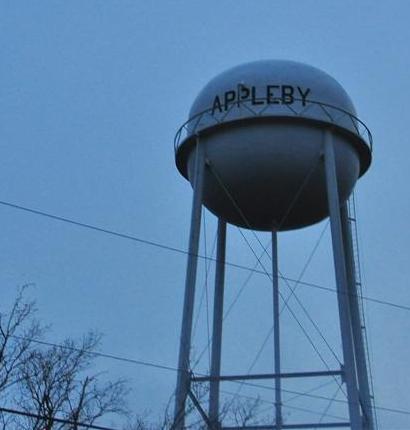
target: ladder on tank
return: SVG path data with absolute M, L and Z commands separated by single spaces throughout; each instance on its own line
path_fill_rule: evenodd
M 375 425 L 378 430 L 377 417 L 375 410 L 374 395 L 374 390 L 370 359 L 368 333 L 367 335 L 366 323 L 363 294 L 362 275 L 360 260 L 360 255 L 358 235 L 358 231 L 356 209 L 355 194 L 353 192 L 347 203 L 349 224 L 351 231 L 352 245 L 355 283 L 358 294 L 358 300 L 360 312 L 361 329 L 363 334 L 366 364 L 368 371 L 368 376 L 370 383 L 369 390 L 370 388 L 370 395 L 371 407 Z

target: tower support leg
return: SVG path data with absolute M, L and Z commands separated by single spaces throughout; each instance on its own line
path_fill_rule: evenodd
M 340 208 L 344 250 L 345 252 L 349 294 L 350 312 L 357 369 L 359 388 L 359 396 L 365 416 L 363 425 L 366 430 L 374 430 L 374 423 L 372 411 L 371 399 L 369 385 L 368 374 L 362 329 L 362 322 L 360 316 L 356 275 L 351 226 L 349 221 L 347 203 L 345 202 Z
M 352 430 L 363 430 L 360 411 L 360 407 L 357 384 L 355 359 L 353 345 L 353 339 L 350 321 L 347 274 L 342 234 L 339 197 L 337 181 L 335 157 L 331 130 L 327 129 L 324 133 L 324 158 L 326 181 L 327 195 L 329 210 L 334 262 L 337 290 L 337 298 L 338 302 L 343 354 L 344 362 L 344 374 L 347 390 L 349 413 Z
M 189 242 L 189 251 L 188 255 L 183 310 L 182 325 L 181 330 L 176 391 L 175 396 L 175 404 L 173 429 L 178 430 L 183 430 L 185 423 L 185 404 L 190 388 L 190 355 L 192 328 L 196 278 L 199 246 L 201 222 L 202 199 L 205 162 L 204 151 L 197 137 L 193 187 L 193 196 Z
M 211 356 L 211 372 L 209 404 L 209 419 L 214 430 L 220 427 L 219 418 L 219 397 L 220 381 L 219 379 L 221 371 L 221 353 L 222 339 L 223 317 L 224 288 L 225 270 L 226 236 L 226 222 L 219 218 L 218 221 L 217 244 L 217 256 L 215 278 L 214 308 L 213 319 L 212 351 Z
M 273 315 L 274 337 L 274 371 L 276 376 L 275 379 L 275 421 L 277 430 L 282 430 L 282 411 L 281 388 L 281 368 L 280 357 L 281 359 L 280 350 L 280 313 L 279 294 L 278 261 L 278 255 L 277 232 L 273 230 L 272 235 L 272 272 L 273 294 Z

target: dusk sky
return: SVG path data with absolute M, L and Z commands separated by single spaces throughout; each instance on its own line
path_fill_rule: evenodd
M 365 296 L 401 307 L 365 300 L 365 305 L 379 430 L 410 429 L 410 321 L 409 138 L 405 128 L 409 125 L 410 3 L 404 0 L 343 0 L 173 1 L 79 0 L 0 0 L 0 259 L 1 311 L 6 310 L 20 285 L 32 284 L 27 294 L 37 301 L 39 319 L 52 327 L 44 339 L 57 343 L 68 337 L 77 338 L 92 328 L 104 334 L 100 352 L 176 368 L 182 310 L 186 255 L 47 218 L 4 205 L 11 203 L 182 250 L 187 250 L 192 190 L 174 165 L 173 137 L 186 118 L 195 96 L 211 78 L 228 68 L 249 61 L 274 58 L 302 61 L 326 71 L 341 83 L 354 102 L 358 115 L 372 131 L 374 142 L 373 164 L 355 187 Z M 267 276 L 254 273 L 226 318 L 222 364 L 224 373 L 247 373 L 272 325 L 271 285 Z M 301 280 L 335 289 L 329 229 L 325 221 L 312 227 L 279 235 L 280 273 L 297 280 L 323 231 L 323 236 Z M 133 412 L 158 417 L 175 390 L 176 372 L 99 357 L 96 370 L 107 370 L 109 378 L 126 377 L 132 390 L 128 401 Z M 328 400 L 284 395 L 285 419 L 289 422 L 347 416 L 342 393 L 324 380 L 284 385 L 289 392 L 315 389 L 314 395 L 336 399 L 327 409 Z M 295 291 L 339 358 L 341 351 L 336 299 L 334 293 L 302 284 Z M 283 370 L 318 370 L 324 367 L 287 310 L 283 310 Z M 198 358 L 208 342 L 207 319 L 211 318 L 213 269 L 201 261 L 198 273 L 194 356 Z M 228 229 L 228 261 L 253 268 L 256 260 L 235 226 Z M 226 283 L 226 308 L 233 302 L 250 272 L 229 266 Z M 294 298 L 289 303 L 332 368 L 338 363 L 302 312 Z M 215 217 L 206 211 L 201 254 L 211 255 L 215 236 Z M 272 414 L 273 391 L 247 387 L 240 394 L 267 400 L 261 416 Z M 252 371 L 273 372 L 272 339 L 259 357 Z M 195 369 L 199 373 L 209 372 L 208 353 L 203 354 Z M 250 231 L 242 231 L 260 254 L 260 245 Z M 227 383 L 223 388 L 227 399 L 239 387 Z M 269 242 L 269 234 L 257 233 L 263 245 Z M 300 408 L 315 411 L 304 415 Z M 285 295 L 288 287 L 281 283 Z

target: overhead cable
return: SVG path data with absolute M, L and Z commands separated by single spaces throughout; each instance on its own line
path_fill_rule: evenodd
M 122 362 L 149 367 L 170 371 L 177 372 L 179 368 L 160 364 L 144 360 L 139 360 L 116 355 L 107 353 L 87 351 L 87 354 L 98 357 L 116 360 Z M 85 352 L 82 349 L 45 341 L 44 341 L 18 336 L 12 336 L 15 338 L 30 340 L 34 343 L 76 351 L 79 352 Z M 298 397 L 307 397 L 316 398 L 324 400 L 331 400 L 331 398 L 312 394 L 308 392 L 302 392 L 284 389 L 282 391 L 286 393 L 293 394 Z M 230 383 L 241 384 L 257 388 L 271 390 L 275 389 L 272 387 L 245 381 L 226 381 Z M 379 406 L 375 406 L 376 409 L 394 413 L 410 415 L 410 411 L 400 409 L 396 409 Z M 196 372 L 195 376 L 209 376 L 204 373 Z M 347 400 L 334 400 L 337 402 L 347 403 Z M 114 429 L 107 429 L 110 430 L 116 430 Z
M 56 417 L 52 417 L 52 422 L 63 424 L 67 424 L 75 428 L 79 427 L 84 428 L 98 430 L 117 430 L 115 428 L 89 424 L 60 418 Z M 0 412 L 3 413 L 18 415 L 23 416 L 30 418 L 34 418 L 40 420 L 50 420 L 50 417 L 42 415 L 21 410 L 18 410 L 10 408 L 0 407 Z
M 98 232 L 128 240 L 155 247 L 177 253 L 187 255 L 189 254 L 189 252 L 180 248 L 145 239 L 129 234 L 120 232 L 97 226 L 91 224 L 73 220 L 68 218 L 16 204 L 1 200 L 0 201 L 0 205 L 16 209 L 70 224 Z M 279 275 L 279 279 L 291 282 L 299 282 L 299 285 L 315 288 L 334 293 L 341 294 L 335 289 L 310 282 L 301 281 L 281 275 Z M 360 298 L 367 301 L 400 309 L 407 311 L 410 311 L 410 306 L 400 304 L 367 296 L 356 295 Z M 235 268 L 267 276 L 265 271 L 231 262 L 226 262 L 225 265 Z M 198 258 L 209 260 L 216 262 L 215 258 L 205 256 L 198 254 Z

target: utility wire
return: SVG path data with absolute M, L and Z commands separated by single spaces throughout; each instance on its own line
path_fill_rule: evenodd
M 316 391 L 320 389 L 331 385 L 332 383 L 333 385 L 333 381 L 328 381 L 324 383 L 322 383 L 300 394 L 297 394 L 290 397 L 285 400 L 288 403 L 301 397 L 312 392 Z
M 107 353 L 87 351 L 87 354 L 98 357 L 106 358 L 128 363 L 165 370 L 170 371 L 177 372 L 178 368 L 151 362 L 129 358 Z M 80 352 L 85 352 L 82 349 L 59 344 L 20 336 L 11 336 L 20 339 L 29 340 L 34 343 Z M 302 396 L 321 399 L 324 400 L 331 400 L 331 398 L 312 394 L 308 392 L 302 392 L 282 389 L 283 392 L 293 394 L 298 397 Z M 274 387 L 267 386 L 244 381 L 227 381 L 227 382 L 246 385 L 248 386 L 270 390 L 274 390 Z M 410 416 L 410 410 L 408 411 L 400 409 L 396 409 L 379 406 L 374 406 L 375 409 L 381 410 L 389 412 L 408 415 Z M 209 376 L 204 373 L 196 372 L 196 376 Z M 334 400 L 337 402 L 348 403 L 348 400 Z M 0 412 L 3 410 L 0 407 Z M 114 429 L 107 429 L 110 430 L 116 430 Z M 292 399 L 288 399 L 289 402 Z
M 65 419 L 54 417 L 52 419 L 55 423 L 66 424 L 73 426 L 75 428 L 80 427 L 89 429 L 102 430 L 116 430 L 114 428 L 96 425 L 83 423 Z M 30 418 L 34 418 L 42 420 L 50 420 L 50 417 L 46 416 L 15 409 L 10 408 L 0 407 L 0 412 L 4 413 L 17 415 L 24 416 Z
M 236 393 L 224 390 L 221 390 L 220 392 L 228 395 L 240 397 L 255 401 L 259 399 L 259 401 L 271 405 L 270 407 L 259 412 L 260 414 L 270 411 L 275 404 L 275 402 L 266 400 L 266 399 L 256 397 L 248 395 L 242 394 L 236 394 Z M 293 405 L 289 405 L 285 402 L 281 404 L 285 408 L 291 409 L 308 413 L 316 415 L 322 415 L 322 412 L 315 411 L 310 409 L 301 408 Z M 343 420 L 347 418 L 341 416 L 331 415 L 326 413 L 325 415 L 326 417 Z
M 367 301 L 382 305 L 384 305 L 407 311 L 410 311 L 410 306 L 404 305 L 400 305 L 400 304 L 367 296 L 362 296 L 359 294 L 348 294 L 346 295 L 351 295 Z M 328 291 L 337 294 L 347 294 L 345 293 L 340 293 L 336 290 L 332 288 L 323 286 L 318 284 L 304 281 L 299 281 L 299 284 L 303 286 L 310 287 L 323 290 L 324 291 Z M 298 282 L 296 279 L 290 278 L 279 274 L 279 279 L 290 282 Z M 256 270 L 257 273 L 266 274 L 259 270 Z M 252 270 L 250 267 L 248 270 Z
M 159 243 L 139 238 L 131 235 L 118 232 L 89 224 L 76 221 L 63 217 L 19 205 L 4 201 L 0 201 L 1 205 L 43 216 L 56 220 L 68 223 L 85 228 L 137 242 L 148 245 L 183 254 L 188 254 L 188 252 L 184 250 Z M 98 355 L 107 358 L 130 362 L 135 364 L 139 364 L 162 369 L 177 371 L 178 369 L 166 366 L 141 361 L 132 359 L 128 359 L 108 354 L 98 353 L 93 353 L 94 355 Z M 360 296 L 361 299 L 384 305 L 385 305 L 408 311 L 410 311 L 410 306 L 400 305 L 396 303 L 364 296 Z M 285 277 L 283 275 L 279 277 L 285 281 L 298 282 L 302 285 L 313 287 L 332 292 L 337 293 L 334 289 L 322 286 L 312 283 L 304 282 Z M 256 273 L 264 274 L 270 276 L 267 272 L 254 269 L 244 266 L 228 262 L 225 264 L 235 267 L 247 270 Z M 384 408 L 385 410 L 396 411 L 396 410 Z M 50 345 L 50 343 L 42 342 L 41 343 Z M 199 258 L 205 258 L 202 256 L 198 255 Z M 206 255 L 205 259 L 209 259 Z M 381 409 L 379 406 L 377 409 Z
M 0 205 L 16 209 L 37 215 L 42 216 L 59 221 L 68 223 L 80 227 L 128 240 L 155 247 L 184 255 L 189 255 L 188 251 L 179 248 L 145 239 L 129 234 L 119 232 L 105 228 L 77 221 L 71 219 L 46 212 L 19 205 L 5 201 L 0 200 Z M 367 296 L 355 295 L 360 298 L 360 299 L 375 303 L 392 307 L 410 312 L 410 306 L 400 304 Z M 231 267 L 267 276 L 266 275 L 266 271 L 227 261 L 225 264 Z M 299 281 L 299 284 L 305 286 L 323 290 L 338 294 L 343 294 L 332 288 L 323 286 L 312 282 Z M 279 279 L 291 282 L 298 282 L 296 279 L 290 278 L 279 274 Z M 202 259 L 209 260 L 216 262 L 215 258 L 205 256 L 198 254 L 197 257 Z
M 82 222 L 77 221 L 64 217 L 5 201 L 0 199 L 0 205 L 16 209 L 70 224 L 125 239 L 143 244 L 186 255 L 189 254 L 186 250 L 144 239 L 128 234 L 123 233 Z M 109 354 L 99 353 L 94 352 L 93 355 L 125 362 L 167 370 L 178 371 L 178 369 L 173 367 L 156 364 L 133 359 L 125 358 Z M 396 303 L 371 297 L 357 295 L 360 299 L 378 304 L 388 306 L 406 311 L 410 311 L 410 306 L 403 305 Z M 266 275 L 267 273 L 264 271 L 231 262 L 226 262 L 226 265 L 255 273 Z M 299 285 L 315 288 L 334 293 L 339 294 L 335 289 L 323 286 L 315 283 L 300 281 Z M 406 413 L 410 415 L 410 412 L 386 408 L 376 407 L 378 409 L 401 413 Z M 291 282 L 298 282 L 297 280 L 280 275 L 280 279 Z M 35 341 L 44 345 L 62 346 L 41 341 Z M 206 259 L 204 256 L 198 255 L 199 258 Z M 207 260 L 215 261 L 214 257 Z
M 19 205 L 4 201 L 0 201 L 0 204 L 6 206 L 21 210 L 78 226 L 111 235 L 148 245 L 183 254 L 188 254 L 187 251 L 174 247 L 136 237 L 131 235 L 110 230 L 89 224 L 76 221 L 63 217 L 51 214 Z M 113 359 L 152 367 L 161 369 L 177 371 L 178 369 L 168 366 L 160 365 L 143 361 L 125 358 L 109 354 L 99 353 L 91 353 L 94 355 Z M 379 304 L 393 307 L 399 309 L 410 311 L 410 306 L 401 305 L 396 303 L 364 296 L 360 295 L 361 299 Z M 296 280 L 299 284 L 332 292 L 337 294 L 336 290 L 316 284 Z M 226 264 L 238 268 L 244 269 L 255 273 L 268 274 L 262 271 L 243 266 L 227 262 Z M 393 412 L 410 414 L 410 412 L 388 408 L 376 407 L 376 409 L 384 410 Z M 287 278 L 282 275 L 280 278 L 284 280 L 295 282 L 295 279 Z M 56 345 L 47 342 L 37 341 L 39 343 L 50 345 Z M 203 258 L 209 260 L 215 260 L 212 258 L 205 257 L 198 255 L 199 258 Z M 88 426 L 88 428 L 104 428 L 102 427 L 94 427 Z M 8 412 L 4 408 L 0 410 Z
M 300 392 L 286 389 L 282 389 L 282 391 L 291 394 L 295 394 L 312 398 L 330 401 L 332 398 L 330 397 Z M 387 412 L 406 415 L 410 416 L 410 410 L 406 410 L 394 408 L 390 408 L 377 405 L 375 404 L 374 409 Z M 241 384 L 257 388 L 260 388 L 272 391 L 276 390 L 274 387 L 252 383 L 244 381 L 226 381 L 232 383 Z M 337 399 L 333 399 L 333 402 L 341 403 L 345 404 L 349 404 L 348 400 Z
M 315 399 L 335 402 L 336 403 L 349 404 L 349 400 L 340 399 L 336 399 L 335 396 L 330 397 L 317 394 L 312 394 L 312 391 L 308 391 L 304 392 L 286 389 L 282 389 L 283 393 L 293 394 L 297 397 L 309 397 Z M 271 391 L 275 391 L 275 387 L 254 383 L 245 381 L 231 380 L 232 381 L 225 381 L 229 383 L 240 384 L 245 385 L 250 387 L 259 388 Z M 402 409 L 386 407 L 378 405 L 374 405 L 374 409 L 386 412 L 405 415 L 410 416 L 410 410 L 406 410 Z M 220 391 L 229 394 L 236 395 L 237 393 L 228 392 L 223 390 Z M 201 374 L 197 373 L 196 376 L 201 376 Z M 238 396 L 246 396 L 241 394 Z M 253 396 L 252 399 L 256 399 Z M 286 402 L 291 401 L 287 400 Z
M 179 369 L 175 367 L 160 364 L 147 361 L 139 360 L 116 355 L 112 354 L 93 351 L 84 351 L 83 349 L 55 343 L 22 336 L 12 335 L 11 337 L 22 340 L 30 341 L 30 342 L 45 346 L 55 347 L 67 350 L 78 352 L 85 352 L 89 355 L 97 357 L 105 358 L 128 363 L 133 364 L 165 370 L 177 372 Z
M 177 248 L 168 246 L 151 241 L 145 240 L 137 237 L 122 233 L 117 232 L 103 228 L 80 222 L 76 221 L 63 217 L 51 214 L 41 211 L 33 209 L 3 201 L 0 201 L 0 204 L 31 213 L 47 217 L 53 219 L 72 224 L 78 226 L 90 229 L 108 234 L 142 243 L 153 246 L 156 246 L 168 250 L 185 254 L 188 254 L 188 252 Z M 301 328 L 309 339 L 309 337 L 301 325 Z M 262 273 L 269 275 L 266 270 Z M 161 368 L 162 366 L 158 365 L 154 365 Z M 209 257 L 205 256 L 205 260 Z M 282 274 L 282 279 L 284 279 Z M 330 289 L 332 291 L 336 291 L 331 289 Z

